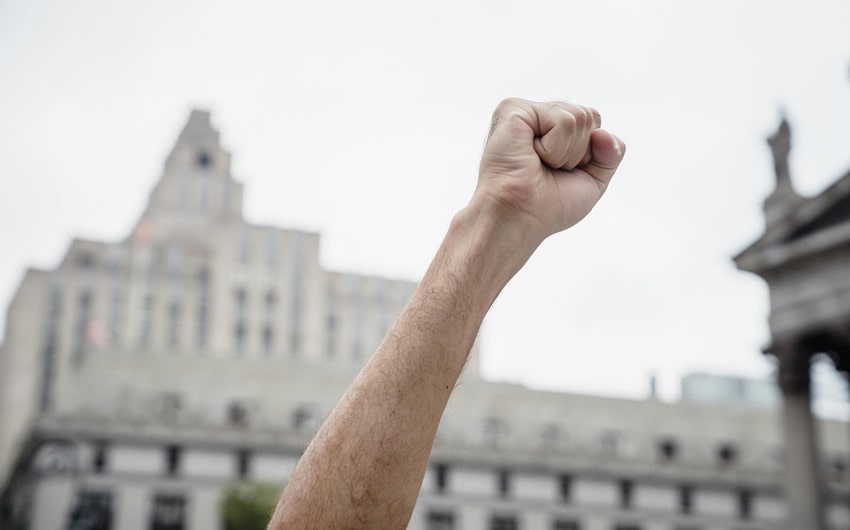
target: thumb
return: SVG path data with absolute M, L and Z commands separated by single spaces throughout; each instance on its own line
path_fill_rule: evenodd
M 609 182 L 623 158 L 626 148 L 624 142 L 611 133 L 603 129 L 597 129 L 592 132 L 590 140 L 590 144 L 592 156 L 590 162 L 580 167 L 598 181 L 605 185 Z

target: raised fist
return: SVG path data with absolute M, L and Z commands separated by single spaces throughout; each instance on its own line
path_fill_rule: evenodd
M 614 135 L 601 128 L 601 115 L 592 108 L 561 102 L 538 103 L 519 99 L 506 99 L 500 103 L 494 114 L 489 137 L 481 160 L 478 183 L 473 200 L 492 201 L 500 215 L 526 225 L 538 243 L 550 235 L 575 225 L 590 211 L 605 191 L 625 152 L 625 144 Z

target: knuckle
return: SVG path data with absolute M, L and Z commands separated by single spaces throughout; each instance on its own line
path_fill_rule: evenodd
M 502 115 L 517 107 L 519 103 L 519 98 L 508 97 L 499 102 L 494 112 L 494 116 Z
M 579 108 L 571 114 L 574 120 L 575 126 L 581 128 L 585 127 L 589 122 L 587 114 L 583 109 Z
M 505 107 L 514 105 L 517 99 L 518 98 L 512 97 L 508 97 L 503 99 L 502 99 L 497 106 L 497 109 L 501 108 L 505 108 Z
M 568 111 L 563 111 L 560 121 L 566 130 L 570 131 L 583 125 L 579 122 L 579 118 L 573 113 Z
M 517 98 L 505 98 L 497 105 L 492 115 L 490 130 L 490 135 L 502 123 L 506 121 L 514 121 L 511 119 L 518 115 L 521 101 Z

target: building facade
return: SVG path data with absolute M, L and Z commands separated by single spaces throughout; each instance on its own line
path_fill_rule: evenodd
M 830 493 L 824 482 L 819 450 L 818 433 L 811 411 L 811 362 L 816 355 L 824 355 L 831 359 L 835 368 L 850 384 L 850 171 L 817 196 L 806 199 L 797 194 L 792 184 L 788 160 L 791 147 L 791 127 L 784 118 L 777 131 L 767 140 L 773 152 L 776 180 L 774 189 L 764 202 L 765 233 L 735 258 L 738 268 L 760 275 L 769 285 L 771 310 L 769 320 L 771 343 L 764 351 L 779 361 L 779 383 L 783 396 L 783 418 L 786 442 L 786 491 L 790 505 L 790 518 L 795 528 L 817 528 L 826 526 L 824 506 L 829 503 Z
M 180 134 L 138 223 L 127 239 L 114 243 L 74 240 L 56 269 L 28 270 L 9 307 L 4 342 L 0 350 L 0 528 L 57 529 L 172 530 L 222 528 L 219 506 L 224 489 L 236 481 L 284 483 L 318 426 L 397 317 L 415 287 L 413 282 L 324 270 L 319 262 L 319 234 L 246 223 L 242 210 L 242 186 L 230 175 L 230 160 L 206 112 L 194 111 Z M 787 528 L 788 511 L 781 486 L 784 438 L 777 410 L 698 403 L 626 400 L 537 391 L 515 385 L 483 381 L 479 376 L 475 350 L 441 424 L 410 529 L 701 530 Z M 827 494 L 825 520 L 830 528 L 850 528 L 850 429 L 846 423 L 821 421 L 818 455 Z

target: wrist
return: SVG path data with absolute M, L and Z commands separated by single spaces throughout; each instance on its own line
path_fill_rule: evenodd
M 507 211 L 492 201 L 484 200 L 476 194 L 467 206 L 460 210 L 452 220 L 441 251 L 451 254 L 460 254 L 453 256 L 455 263 L 468 263 L 470 280 L 479 284 L 486 310 L 509 280 L 519 271 L 539 245 L 543 238 L 538 236 L 540 230 L 529 221 L 520 217 L 515 212 Z

